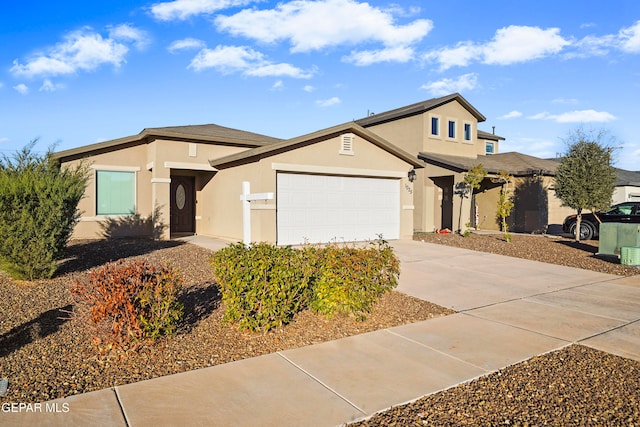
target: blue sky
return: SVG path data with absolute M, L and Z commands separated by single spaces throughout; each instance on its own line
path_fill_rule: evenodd
M 292 137 L 437 96 L 459 92 L 488 119 L 479 128 L 505 136 L 501 151 L 516 151 L 550 158 L 567 150 L 563 140 L 578 127 L 607 131 L 615 139 L 617 167 L 640 171 L 640 136 L 637 130 L 640 93 L 640 2 L 634 0 L 592 1 L 433 1 L 284 0 L 280 2 L 242 0 L 110 1 L 33 1 L 4 4 L 0 20 L 0 153 L 10 154 L 38 137 L 37 151 L 44 151 L 53 143 L 60 150 L 136 134 L 146 127 L 213 123 L 283 138 Z

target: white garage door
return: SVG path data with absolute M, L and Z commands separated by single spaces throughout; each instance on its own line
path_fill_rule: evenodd
M 400 179 L 371 178 L 302 174 L 277 173 L 277 241 L 279 245 L 339 241 L 359 241 L 377 238 L 381 233 L 384 239 L 398 239 L 400 227 Z

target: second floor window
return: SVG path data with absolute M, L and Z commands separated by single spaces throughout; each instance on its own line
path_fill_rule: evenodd
M 493 142 L 485 142 L 485 153 L 488 154 L 494 154 L 495 150 L 495 146 Z
M 471 141 L 471 124 L 467 123 L 465 123 L 464 126 L 464 140 L 467 141 Z
M 431 135 L 437 136 L 438 134 L 439 136 L 439 118 L 437 117 L 431 117 Z
M 451 121 L 451 119 L 448 123 L 448 137 L 454 139 L 455 139 L 456 135 L 455 134 L 455 129 L 456 125 L 455 121 Z

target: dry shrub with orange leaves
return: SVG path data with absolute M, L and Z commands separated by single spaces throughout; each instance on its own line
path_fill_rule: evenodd
M 97 348 L 103 353 L 114 347 L 126 349 L 136 348 L 161 336 L 173 334 L 183 314 L 183 306 L 177 299 L 182 283 L 182 279 L 178 271 L 165 265 L 153 265 L 146 261 L 134 261 L 126 262 L 122 260 L 114 263 L 109 263 L 98 269 L 91 271 L 84 279 L 75 281 L 70 290 L 77 303 L 76 317 L 89 323 L 93 329 L 93 341 Z

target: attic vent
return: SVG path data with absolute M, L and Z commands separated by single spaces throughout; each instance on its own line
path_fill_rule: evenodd
M 353 148 L 354 134 L 343 134 L 341 137 L 341 147 L 339 153 L 339 154 L 348 155 L 354 155 Z

